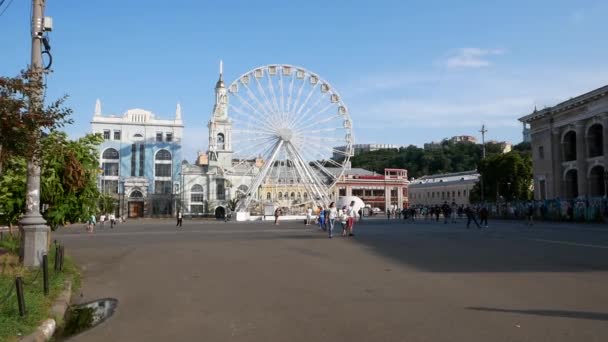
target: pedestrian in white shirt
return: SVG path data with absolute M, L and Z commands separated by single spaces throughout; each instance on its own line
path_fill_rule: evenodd
M 306 225 L 310 225 L 312 217 L 313 212 L 312 208 L 309 207 L 306 212 Z
M 349 233 L 348 236 L 354 236 L 353 229 L 354 231 L 354 225 L 357 214 L 355 208 L 355 201 L 351 201 L 350 205 L 347 210 L 348 217 L 347 222 L 348 229 Z
M 328 210 L 329 215 L 325 218 L 328 222 L 328 237 L 331 239 L 333 236 L 333 230 L 337 216 L 337 210 L 334 202 L 331 202 L 329 207 Z

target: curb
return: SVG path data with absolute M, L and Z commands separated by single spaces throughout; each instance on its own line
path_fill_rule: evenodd
M 53 303 L 51 310 L 51 317 L 43 321 L 36 331 L 20 340 L 24 342 L 37 342 L 50 340 L 54 333 L 57 327 L 57 322 L 62 322 L 71 300 L 72 281 L 69 279 L 64 282 L 64 289 Z

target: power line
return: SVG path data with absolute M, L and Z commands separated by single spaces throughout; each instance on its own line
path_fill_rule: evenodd
M 12 4 L 13 0 L 9 0 L 8 4 L 6 6 L 2 12 L 0 12 L 0 16 L 2 16 L 10 6 Z M 0 8 L 2 5 L 7 0 L 0 0 L 1 1 L 0 4 Z

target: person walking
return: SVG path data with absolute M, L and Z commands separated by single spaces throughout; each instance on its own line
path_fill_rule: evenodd
M 177 226 L 182 227 L 182 213 L 179 209 L 176 216 L 177 220 L 177 221 L 176 228 Z
M 319 215 L 318 220 L 319 226 L 319 230 L 325 230 L 325 211 L 323 207 L 321 205 L 319 208 Z
M 464 209 L 464 212 L 467 218 L 467 229 L 470 229 L 470 224 L 472 220 L 478 228 L 479 229 L 481 229 L 481 227 L 477 221 L 475 217 L 475 214 L 473 210 L 468 206 Z
M 103 213 L 100 217 L 100 222 L 99 220 L 101 227 L 101 228 L 105 228 L 106 215 L 104 214 Z
M 351 201 L 350 205 L 348 209 L 348 228 L 349 232 L 348 236 L 354 236 L 354 225 L 357 214 L 355 208 L 355 201 Z M 389 210 L 389 214 L 390 216 L 390 212 Z
M 113 229 L 116 223 L 116 220 L 114 212 L 113 214 L 112 212 L 109 216 L 110 223 L 111 227 L 111 229 Z
M 306 224 L 307 226 L 310 225 L 312 217 L 313 212 L 312 208 L 308 207 L 307 211 L 306 212 Z
M 342 227 L 342 237 L 346 237 L 347 236 L 348 228 L 348 222 L 347 207 L 345 206 L 343 206 L 339 213 L 339 216 Z
M 391 217 L 391 209 L 389 208 L 387 208 L 386 212 L 387 216 L 387 220 L 390 221 Z
M 328 235 L 330 239 L 333 237 L 333 230 L 335 222 L 337 215 L 337 210 L 334 202 L 331 202 L 327 211 L 326 212 Z
M 281 211 L 280 207 L 277 207 L 275 210 L 274 214 L 275 218 L 274 224 L 277 225 L 279 225 L 279 216 L 281 215 Z
M 94 214 L 92 214 L 89 219 L 88 221 L 87 230 L 89 233 L 93 233 L 95 225 L 96 225 L 96 218 Z
M 447 224 L 450 216 L 450 207 L 447 202 L 448 201 L 445 201 L 441 208 L 444 218 L 444 224 Z
M 527 225 L 532 226 L 533 224 L 534 206 L 532 202 L 529 202 L 527 205 L 526 211 L 527 219 Z
M 458 206 L 454 200 L 451 204 L 451 223 L 456 223 L 456 217 L 458 209 Z
M 484 228 L 488 228 L 488 220 L 489 212 L 486 205 L 483 205 L 480 210 L 479 212 L 480 220 L 480 225 L 484 226 Z

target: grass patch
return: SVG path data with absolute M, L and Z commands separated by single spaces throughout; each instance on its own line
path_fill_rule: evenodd
M 65 255 L 63 271 L 54 272 L 55 249 L 52 244 L 48 255 L 49 267 L 49 296 L 45 297 L 43 289 L 43 276 L 41 267 L 37 267 L 28 269 L 21 266 L 18 261 L 18 252 L 19 240 L 15 238 L 6 238 L 0 242 L 0 249 L 3 253 L 0 257 L 0 341 L 16 341 L 21 337 L 27 335 L 35 330 L 43 320 L 50 317 L 50 309 L 53 302 L 63 289 L 65 279 L 72 278 L 72 290 L 78 289 L 80 285 L 80 275 L 76 266 L 70 258 Z M 24 292 L 26 312 L 25 317 L 20 317 L 19 312 L 15 287 L 15 279 L 18 275 L 24 279 Z

